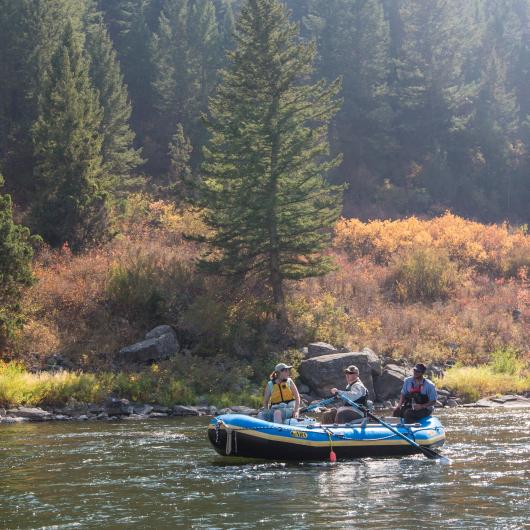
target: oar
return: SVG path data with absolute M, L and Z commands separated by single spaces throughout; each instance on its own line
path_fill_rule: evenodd
M 333 396 L 326 398 L 316 403 L 307 406 L 299 410 L 299 413 L 303 413 L 308 412 L 317 408 L 331 403 L 336 400 L 336 396 Z
M 356 403 L 342 392 L 338 391 L 337 394 L 341 399 L 362 413 L 364 413 L 370 418 L 378 422 L 387 428 L 392 432 L 406 441 L 411 445 L 422 452 L 427 458 L 432 459 L 440 460 L 441 463 L 450 463 L 450 460 L 430 448 L 424 447 L 420 445 L 400 432 L 389 424 L 378 417 L 374 415 L 365 408 Z

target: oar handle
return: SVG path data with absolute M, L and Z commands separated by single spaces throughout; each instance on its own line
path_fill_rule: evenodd
M 299 410 L 300 413 L 302 413 L 310 411 L 315 409 L 321 406 L 326 405 L 332 402 L 336 399 L 336 396 L 330 396 L 316 403 L 306 406 Z

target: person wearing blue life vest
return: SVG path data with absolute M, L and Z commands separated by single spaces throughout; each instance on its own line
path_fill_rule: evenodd
M 276 423 L 282 423 L 291 418 L 297 418 L 301 400 L 297 387 L 293 380 L 289 377 L 292 366 L 282 363 L 276 365 L 265 388 L 263 404 L 263 409 L 258 413 L 258 418 L 268 421 L 272 421 Z
M 437 392 L 434 383 L 425 377 L 426 367 L 423 363 L 417 363 L 413 369 L 413 376 L 409 377 L 404 380 L 399 402 L 393 412 L 393 416 L 403 418 L 406 423 L 413 423 L 418 420 L 432 414 L 437 400 Z

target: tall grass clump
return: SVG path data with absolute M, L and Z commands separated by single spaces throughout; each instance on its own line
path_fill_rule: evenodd
M 437 384 L 456 393 L 469 401 L 474 401 L 482 397 L 502 394 L 530 392 L 530 372 L 527 368 L 527 364 L 518 354 L 517 350 L 506 348 L 493 351 L 490 363 L 477 366 L 463 366 L 458 364 L 446 371 L 443 377 L 437 380 Z
M 523 373 L 526 364 L 522 358 L 520 352 L 513 348 L 508 347 L 506 348 L 501 348 L 494 351 L 491 356 L 490 366 L 493 371 L 498 374 L 506 374 L 516 376 Z
M 0 405 L 5 406 L 11 406 L 26 405 L 30 406 L 47 405 L 58 405 L 65 404 L 72 398 L 78 401 L 91 402 L 100 400 L 108 390 L 102 386 L 94 374 L 88 374 L 72 372 L 44 373 L 44 372 L 35 374 L 27 372 L 23 364 L 14 362 L 8 363 L 0 362 Z
M 446 300 L 453 294 L 460 281 L 457 268 L 443 249 L 418 248 L 409 253 L 399 255 L 393 262 L 388 282 L 397 301 L 405 303 L 425 302 L 429 303 L 439 300 Z

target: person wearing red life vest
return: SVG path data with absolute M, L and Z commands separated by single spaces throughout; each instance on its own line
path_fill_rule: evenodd
M 403 418 L 406 423 L 413 423 L 418 420 L 432 414 L 437 400 L 437 395 L 436 388 L 433 382 L 424 377 L 426 370 L 426 366 L 422 363 L 417 363 L 413 369 L 413 376 L 405 379 L 402 388 L 399 402 L 393 412 L 394 416 Z

